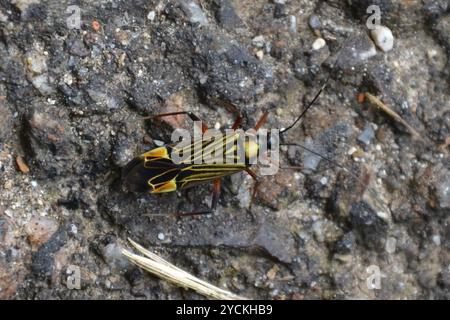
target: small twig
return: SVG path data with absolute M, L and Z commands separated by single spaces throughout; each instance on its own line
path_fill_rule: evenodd
M 404 120 L 394 111 L 385 104 L 378 98 L 370 93 L 366 92 L 365 96 L 369 101 L 371 103 L 383 111 L 388 115 L 400 123 L 407 128 L 412 135 L 423 142 L 425 142 L 425 141 L 417 131 L 412 127 Z
M 178 286 L 185 288 L 189 288 L 211 299 L 230 300 L 245 300 L 246 298 L 239 296 L 208 283 L 196 277 L 168 262 L 157 255 L 147 250 L 132 240 L 128 239 L 132 246 L 144 256 L 141 256 L 133 253 L 125 249 L 121 252 L 132 262 L 138 266 L 151 273 Z

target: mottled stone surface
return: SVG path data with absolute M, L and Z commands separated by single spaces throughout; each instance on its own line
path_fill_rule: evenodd
M 192 0 L 106 1 L 82 2 L 80 24 L 66 10 L 74 1 L 1 1 L 0 7 L 0 299 L 77 299 L 81 298 L 136 299 L 178 299 L 199 298 L 198 294 L 173 287 L 129 264 L 120 254 L 129 237 L 200 278 L 252 299 L 339 299 L 343 298 L 396 299 L 449 299 L 450 263 L 449 144 L 450 130 L 449 1 L 274 1 Z M 297 146 L 283 146 L 280 151 L 280 169 L 275 176 L 263 176 L 252 204 L 253 180 L 244 173 L 224 179 L 216 214 L 176 219 L 170 213 L 205 209 L 211 203 L 210 184 L 162 195 L 134 194 L 122 190 L 120 168 L 135 156 L 169 139 L 174 128 L 193 129 L 187 116 L 145 121 L 141 117 L 165 112 L 192 111 L 211 127 L 230 128 L 236 116 L 227 107 L 231 102 L 242 115 L 244 128 L 251 128 L 266 109 L 270 113 L 265 128 L 286 128 L 312 99 L 329 75 L 329 84 L 299 124 L 287 133 L 283 141 L 302 144 L 316 153 Z M 396 41 L 388 53 L 377 49 L 369 35 L 366 6 L 374 3 L 381 8 L 381 24 L 390 28 Z M 404 126 L 363 99 L 365 91 L 377 96 L 419 133 L 424 141 L 414 139 Z M 367 286 L 367 280 L 376 270 L 383 274 L 378 290 Z M 29 168 L 28 174 L 19 170 L 16 159 L 20 156 Z M 74 274 L 80 274 L 80 288 L 71 287 Z

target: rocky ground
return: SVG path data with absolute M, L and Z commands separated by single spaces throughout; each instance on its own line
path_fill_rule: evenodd
M 171 285 L 132 266 L 119 253 L 129 237 L 202 279 L 249 298 L 276 299 L 335 299 L 352 298 L 385 299 L 450 299 L 450 162 L 448 156 L 450 140 L 450 65 L 450 2 L 446 0 L 401 1 L 386 0 L 318 1 L 291 0 L 131 1 L 0 0 L 0 299 L 73 299 L 84 298 L 141 299 L 197 299 L 203 297 Z M 212 215 L 177 220 L 169 213 L 205 208 L 211 200 L 210 185 L 164 195 L 132 194 L 122 189 L 120 168 L 138 154 L 168 140 L 174 127 L 192 128 L 191 122 L 182 117 L 160 121 L 142 121 L 144 115 L 183 110 L 193 111 L 212 127 L 229 127 L 234 120 L 224 104 L 233 103 L 243 113 L 245 126 L 250 128 L 265 109 L 271 112 L 266 128 L 287 127 L 330 75 L 329 84 L 315 105 L 285 140 L 304 144 L 354 172 L 358 178 L 343 169 L 297 147 L 282 148 L 281 159 L 283 168 L 274 176 L 263 176 L 254 204 L 249 210 L 253 180 L 243 173 L 224 179 L 218 210 Z M 368 5 L 377 4 L 381 11 L 381 23 L 393 31 L 394 49 L 375 45 L 366 24 Z M 363 96 L 367 92 L 381 99 L 417 132 L 420 138 Z M 74 268 L 81 271 L 81 287 L 74 289 L 66 282 Z M 77 29 L 77 11 L 81 19 Z

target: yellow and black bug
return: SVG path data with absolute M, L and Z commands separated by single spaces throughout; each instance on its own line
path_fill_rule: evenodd
M 244 151 L 241 159 L 236 159 L 235 163 L 228 163 L 214 164 L 195 161 L 198 156 L 204 154 L 205 149 L 211 149 L 216 147 L 223 148 L 224 155 L 235 151 L 237 134 L 231 133 L 214 137 L 205 141 L 195 141 L 185 146 L 191 156 L 180 162 L 173 161 L 171 155 L 176 147 L 172 144 L 156 148 L 148 151 L 131 160 L 122 170 L 122 178 L 127 190 L 136 192 L 165 193 L 183 189 L 203 183 L 213 182 L 213 192 L 210 210 L 191 212 L 180 212 L 175 215 L 181 216 L 211 213 L 216 209 L 220 193 L 221 178 L 238 172 L 245 171 L 254 179 L 256 183 L 253 194 L 256 192 L 258 177 L 250 168 L 250 159 L 256 157 L 261 148 L 257 141 L 252 140 L 244 142 Z M 315 102 L 328 82 L 329 76 L 313 99 L 291 125 L 280 131 L 280 138 L 298 122 Z M 188 116 L 194 121 L 201 121 L 196 115 L 190 112 L 172 112 L 144 118 L 145 119 L 179 115 L 184 114 Z M 268 112 L 265 112 L 257 122 L 253 129 L 256 134 L 267 120 Z M 232 127 L 233 131 L 240 127 L 242 118 L 238 116 Z M 202 133 L 209 129 L 202 123 Z M 195 150 L 200 150 L 200 152 L 190 152 Z M 270 149 L 270 140 L 268 143 Z
M 243 159 L 238 159 L 237 163 L 212 164 L 208 163 L 194 163 L 195 151 L 193 156 L 182 162 L 175 162 L 171 157 L 174 145 L 168 145 L 150 150 L 138 156 L 129 162 L 122 170 L 122 180 L 128 191 L 158 193 L 171 192 L 194 186 L 202 183 L 213 182 L 212 202 L 209 210 L 192 212 L 180 212 L 175 215 L 182 216 L 212 213 L 217 205 L 221 187 L 221 178 L 238 172 L 245 171 L 256 181 L 252 199 L 253 200 L 257 187 L 258 177 L 250 168 L 251 164 L 249 159 L 259 154 L 261 147 L 255 140 L 244 143 L 244 152 Z M 230 135 L 220 135 L 218 139 L 212 139 L 205 142 L 193 142 L 184 147 L 189 151 L 199 148 L 202 152 L 206 149 L 218 145 L 223 148 L 224 154 L 232 151 L 234 143 L 229 144 L 224 141 L 235 141 L 236 137 L 234 134 Z M 279 131 L 279 138 L 282 142 L 285 133 L 294 127 L 314 104 L 330 80 L 332 72 L 330 72 L 323 84 L 309 104 L 304 109 L 291 125 Z M 201 121 L 193 112 L 178 112 L 166 113 L 144 118 L 145 119 L 152 119 L 183 114 L 188 116 L 194 121 Z M 345 170 L 355 176 L 350 170 L 300 144 L 290 143 L 280 143 L 280 145 L 294 145 L 302 148 Z M 268 112 L 265 112 L 257 122 L 254 128 L 255 134 L 267 122 Z M 239 114 L 232 127 L 234 130 L 240 127 L 242 118 Z M 227 103 L 225 107 L 237 112 L 236 107 Z M 208 130 L 202 121 L 202 133 Z M 338 61 L 341 54 L 341 47 L 338 51 L 336 61 Z M 266 140 L 268 148 L 270 149 L 270 140 Z

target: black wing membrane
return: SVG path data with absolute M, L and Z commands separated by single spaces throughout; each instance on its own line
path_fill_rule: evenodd
M 171 180 L 175 178 L 179 172 L 181 168 L 169 159 L 163 159 L 161 158 L 149 161 L 145 161 L 142 157 L 137 157 L 124 167 L 122 173 L 122 177 L 124 184 L 129 191 L 136 192 L 145 192 L 153 189 L 152 188 L 149 183 L 150 181 L 154 186 Z

